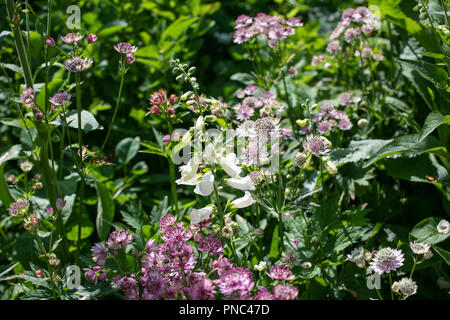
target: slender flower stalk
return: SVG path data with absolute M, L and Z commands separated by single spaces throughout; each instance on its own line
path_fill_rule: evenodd
M 102 151 L 106 145 L 107 142 L 114 124 L 118 111 L 122 94 L 125 76 L 125 71 L 123 70 L 121 70 L 121 79 L 118 96 L 116 103 L 115 109 L 113 115 L 107 134 L 101 148 Z M 121 66 L 123 66 L 123 55 L 121 58 Z
M 79 201 L 78 220 L 77 250 L 76 253 L 75 263 L 78 263 L 78 260 L 81 247 L 81 237 L 82 215 L 82 211 L 84 196 L 84 191 L 85 177 L 83 161 L 83 147 L 82 138 L 81 115 L 82 111 L 81 102 L 80 74 L 79 72 L 75 73 L 76 77 L 76 99 L 78 119 L 78 133 L 79 155 L 79 174 L 81 179 L 80 184 L 80 191 L 79 195 L 80 203 Z

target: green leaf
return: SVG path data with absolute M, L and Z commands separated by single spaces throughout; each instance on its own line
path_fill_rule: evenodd
M 192 24 L 198 20 L 197 16 L 192 18 L 185 17 L 181 17 L 168 26 L 161 36 L 160 43 L 164 42 L 168 37 L 172 38 L 176 40 L 180 37 L 182 33 L 188 29 Z
M 141 145 L 147 149 L 139 151 L 142 153 L 153 154 L 161 156 L 166 157 L 166 156 L 163 149 L 161 148 L 155 143 L 151 141 L 145 141 L 147 142 L 142 142 Z
M 402 59 L 395 59 L 403 65 L 415 70 L 423 77 L 434 84 L 438 87 L 446 90 L 448 87 L 448 74 L 444 69 L 440 68 L 433 64 L 422 61 L 418 61 Z
M 153 207 L 151 211 L 150 217 L 150 221 L 153 223 L 157 223 L 159 224 L 160 218 L 166 214 L 167 214 L 169 206 L 168 203 L 168 198 L 169 197 L 165 196 L 159 205 Z
M 106 240 L 113 221 L 114 220 L 115 206 L 114 200 L 110 191 L 105 183 L 97 182 L 96 187 L 98 199 L 97 207 L 97 211 L 96 226 L 98 235 L 100 240 L 102 241 Z
M 391 140 L 371 140 L 351 141 L 349 147 L 344 149 L 335 149 L 330 152 L 330 158 L 334 163 L 338 165 L 351 162 L 358 162 L 361 160 L 369 159 L 372 156 L 379 150 L 386 145 L 393 141 Z
M 89 112 L 85 110 L 82 110 L 81 115 L 81 124 L 82 130 L 89 131 L 98 130 L 102 130 L 103 128 L 97 121 L 93 115 Z M 66 119 L 67 123 L 70 128 L 78 129 L 78 115 L 76 110 L 73 110 L 66 113 Z M 64 120 L 62 115 L 60 114 L 51 124 L 58 126 L 65 126 Z
M 433 246 L 433 248 L 443 259 L 447 264 L 448 265 L 450 265 L 450 252 L 436 246 Z
M 431 183 L 435 183 L 426 177 L 430 177 L 437 180 L 441 183 L 448 179 L 448 173 L 446 169 L 438 163 L 432 154 L 423 154 L 419 156 L 411 159 L 410 158 L 390 159 L 385 162 L 386 171 L 390 176 L 414 182 Z
M 449 125 L 450 123 L 450 115 L 443 116 L 439 111 L 432 111 L 427 117 L 419 137 L 419 142 L 423 140 L 437 128 L 442 125 L 445 124 Z
M 355 199 L 356 188 L 356 184 L 363 186 L 369 186 L 369 180 L 375 177 L 374 168 L 362 168 L 361 166 L 353 164 L 354 163 L 350 163 L 339 168 L 339 174 L 338 172 L 337 180 L 342 189 L 343 190 L 347 190 L 351 198 Z
M 105 38 L 111 35 L 115 34 L 128 26 L 128 23 L 124 20 L 115 20 L 105 24 L 97 33 L 98 38 Z
M 450 235 L 450 233 L 442 234 L 437 231 L 437 227 L 441 219 L 434 217 L 430 217 L 423 220 L 417 224 L 409 234 L 409 238 L 432 245 L 439 243 L 447 239 Z
M 93 232 L 94 230 L 94 226 L 87 212 L 83 210 L 82 213 L 81 235 L 81 239 L 85 239 L 89 237 Z M 71 241 L 77 241 L 78 239 L 78 231 L 79 225 L 78 220 L 78 216 L 73 215 L 70 220 L 67 230 L 69 230 L 66 235 L 67 239 Z
M 387 157 L 401 157 L 405 156 L 412 157 L 417 156 L 423 153 L 430 152 L 438 153 L 438 152 L 442 151 L 446 152 L 446 150 L 435 137 L 429 136 L 419 142 L 419 134 L 409 134 L 411 135 L 402 136 L 395 139 L 383 147 L 367 161 L 364 165 L 365 168 L 380 160 Z
M 115 149 L 116 157 L 118 163 L 125 164 L 131 161 L 137 154 L 139 150 L 140 144 L 140 137 L 130 138 L 132 137 L 127 137 L 119 142 Z
M 274 258 L 274 259 L 278 257 L 279 251 L 278 244 L 279 240 L 278 229 L 278 225 L 276 225 L 274 230 L 273 233 L 270 249 L 269 256 L 270 258 Z

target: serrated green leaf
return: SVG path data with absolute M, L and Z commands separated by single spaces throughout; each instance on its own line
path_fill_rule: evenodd
M 437 128 L 442 125 L 445 124 L 449 125 L 450 123 L 450 115 L 443 116 L 439 111 L 432 111 L 427 117 L 419 137 L 419 142 L 423 140 Z
M 103 128 L 97 121 L 93 115 L 89 112 L 85 110 L 82 110 L 81 115 L 81 126 L 82 130 L 89 131 L 98 130 L 102 130 Z M 78 129 L 78 115 L 76 110 L 73 110 L 66 113 L 66 117 L 67 123 L 70 128 Z M 65 126 L 64 120 L 62 115 L 58 115 L 58 116 L 55 120 L 50 123 L 57 126 Z
M 410 233 L 409 236 L 410 240 L 414 239 L 418 241 L 428 243 L 426 244 L 433 245 L 439 243 L 447 239 L 450 235 L 450 233 L 444 234 L 439 233 L 437 229 L 438 224 L 442 219 L 434 217 L 430 217 L 423 220 L 416 225 Z

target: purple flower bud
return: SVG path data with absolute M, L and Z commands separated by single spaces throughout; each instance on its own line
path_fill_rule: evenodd
M 132 64 L 136 62 L 136 56 L 132 53 L 127 53 L 125 59 L 128 64 Z
M 92 43 L 96 42 L 98 38 L 96 34 L 89 34 L 87 38 L 88 38 L 88 43 Z
M 106 273 L 102 273 L 99 277 L 99 280 L 102 281 L 106 280 L 107 276 Z
M 85 271 L 85 277 L 88 282 L 95 284 L 97 283 L 98 277 L 95 271 L 92 270 L 87 268 L 82 269 Z
M 163 137 L 163 141 L 164 145 L 168 145 L 169 144 L 171 140 L 171 136 L 170 135 L 166 135 Z
M 56 207 L 58 210 L 62 210 L 65 206 L 66 202 L 63 200 L 65 199 L 59 198 L 56 201 Z
M 46 208 L 48 209 L 46 210 L 48 215 L 52 215 L 54 212 L 54 210 L 51 206 L 50 208 Z
M 43 120 L 44 120 L 45 117 L 43 113 L 42 112 L 38 112 L 34 114 L 34 120 L 39 122 Z
M 53 47 L 54 45 L 55 47 L 55 42 L 53 38 L 52 37 L 48 37 L 45 42 L 47 46 Z
M 44 271 L 40 269 L 36 270 L 35 273 L 36 277 L 40 278 L 44 276 Z
M 96 272 L 100 271 L 102 267 L 100 266 L 96 266 L 91 269 L 95 272 Z

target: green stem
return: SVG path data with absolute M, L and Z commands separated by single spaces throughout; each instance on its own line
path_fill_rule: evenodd
M 119 107 L 120 102 L 123 88 L 124 83 L 125 73 L 122 71 L 121 81 L 119 90 L 118 97 L 116 103 L 115 109 L 112 120 L 109 127 L 107 134 L 101 148 L 102 151 L 106 145 L 115 121 Z
M 26 86 L 29 88 L 33 88 L 33 83 L 31 70 L 25 48 L 25 46 L 19 24 L 13 24 L 11 28 L 12 28 L 14 41 L 17 52 L 22 69 L 24 74 Z M 5 0 L 5 4 L 8 18 L 11 24 L 12 23 L 15 10 L 15 4 L 14 0 Z
M 410 274 L 409 278 L 412 279 L 412 276 L 415 270 L 415 269 L 417 262 L 417 254 L 414 258 L 414 262 L 413 267 Z
M 84 196 L 84 187 L 85 181 L 83 159 L 83 151 L 82 153 L 83 147 L 82 138 L 81 115 L 82 108 L 81 103 L 81 98 L 80 77 L 80 73 L 76 73 L 76 97 L 78 120 L 78 133 L 79 155 L 79 174 L 81 179 L 80 184 L 79 204 L 78 217 L 78 225 L 77 248 L 75 262 L 77 265 L 81 247 L 81 240 L 82 218 L 82 211 Z
M 389 274 L 389 278 L 390 288 L 391 296 L 391 300 L 394 300 L 394 296 L 392 288 L 392 276 L 390 272 Z

